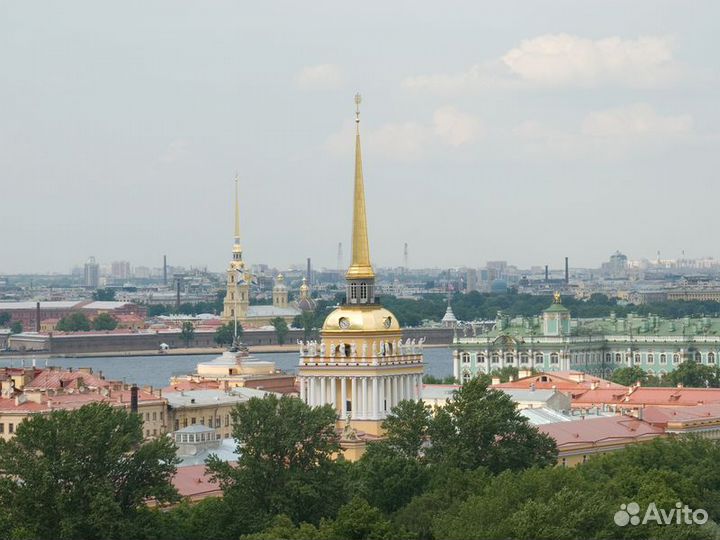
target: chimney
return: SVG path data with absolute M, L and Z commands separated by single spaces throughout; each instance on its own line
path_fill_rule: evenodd
M 565 283 L 568 284 L 569 282 L 569 266 L 568 257 L 565 257 Z
M 40 319 L 41 315 L 40 308 L 40 303 L 39 300 L 36 304 L 36 320 L 35 331 L 39 333 L 41 328 L 41 323 Z
M 167 257 L 165 254 L 163 257 L 163 282 L 164 286 L 167 286 Z
M 180 281 L 179 277 L 176 281 L 176 307 L 179 312 L 180 304 Z
M 138 413 L 138 388 L 134 383 L 130 390 L 131 394 L 130 401 L 130 411 L 134 413 Z
M 549 270 L 548 265 L 545 265 L 545 282 L 548 282 L 549 280 Z
M 307 283 L 309 286 L 312 285 L 312 272 L 311 259 L 309 256 L 307 259 L 307 271 L 306 269 L 307 275 Z

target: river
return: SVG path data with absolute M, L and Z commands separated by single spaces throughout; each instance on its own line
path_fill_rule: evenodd
M 101 371 L 106 378 L 114 380 L 123 380 L 127 383 L 135 383 L 139 385 L 151 385 L 155 387 L 166 387 L 172 375 L 180 375 L 194 372 L 197 363 L 215 358 L 216 354 L 209 355 L 170 355 L 70 358 L 52 358 L 46 361 L 48 365 L 69 368 L 91 367 L 94 372 Z M 452 375 L 452 354 L 450 348 L 424 348 L 425 373 L 441 377 Z M 258 360 L 274 361 L 277 368 L 289 372 L 297 372 L 298 352 L 282 352 L 280 353 L 257 353 L 252 356 Z M 22 364 L 20 358 L 2 358 L 0 362 L 0 367 L 18 367 Z M 45 366 L 46 360 L 37 359 L 37 367 Z M 26 367 L 30 365 L 32 359 L 26 356 L 24 359 Z

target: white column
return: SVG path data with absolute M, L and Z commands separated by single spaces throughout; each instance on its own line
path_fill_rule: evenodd
M 418 382 L 418 400 L 422 400 L 423 396 L 423 385 L 422 374 L 418 374 L 417 376 Z
M 366 377 L 362 377 L 362 417 L 367 419 L 368 411 L 368 381 Z
M 305 403 L 307 403 L 307 400 L 305 392 L 306 388 L 305 384 L 305 380 L 304 376 L 299 378 L 300 388 L 300 399 Z
M 359 413 L 359 400 L 358 391 L 357 378 L 352 376 L 351 381 L 351 404 L 352 410 L 351 414 L 353 419 L 358 417 Z
M 330 400 L 334 408 L 337 410 L 337 390 L 336 385 L 337 387 L 336 381 L 337 381 L 336 377 L 331 377 L 330 380 L 330 386 L 331 384 L 330 393 Z
M 396 375 L 392 377 L 392 400 L 393 406 L 398 405 L 396 404 L 400 401 L 399 397 L 398 380 L 398 376 Z
M 372 399 L 372 417 L 376 420 L 379 416 L 379 391 L 378 378 L 373 376 L 372 383 L 372 390 L 373 394 Z
M 315 405 L 315 378 L 313 377 L 309 377 L 308 380 L 309 387 L 308 390 L 308 403 L 311 407 Z
M 320 379 L 320 394 L 319 405 L 323 405 L 327 403 L 327 398 L 326 379 L 327 378 L 323 377 L 321 378 Z
M 379 407 L 380 417 L 383 418 L 386 416 L 385 407 L 385 388 L 386 380 L 385 376 L 380 378 L 379 399 Z
M 459 356 L 458 351 L 454 351 L 453 358 L 453 374 L 456 380 L 460 378 L 460 360 Z
M 416 375 L 412 375 L 411 377 L 413 388 L 413 399 L 417 401 L 419 398 L 418 376 Z
M 347 404 L 347 394 L 346 385 L 347 381 L 346 377 L 340 377 L 341 391 L 341 405 L 340 409 L 342 418 L 346 418 L 347 408 L 346 410 Z

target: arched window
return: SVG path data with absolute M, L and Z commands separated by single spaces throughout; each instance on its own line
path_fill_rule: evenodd
M 523 364 L 528 364 L 529 360 L 528 354 L 526 353 L 521 353 L 520 358 L 520 363 Z
M 484 354 L 478 354 L 477 361 L 479 363 L 480 363 L 484 364 L 486 359 Z
M 647 354 L 647 363 L 650 364 L 654 364 L 654 356 L 652 353 L 648 353 L 650 354 Z
M 535 358 L 535 363 L 538 364 L 542 364 L 544 361 L 544 355 L 541 353 L 536 353 Z
M 351 293 L 351 299 L 357 299 L 357 284 L 355 283 L 351 283 L 350 287 Z
M 466 371 L 463 373 L 462 380 L 463 378 L 463 383 L 466 383 L 470 381 L 472 376 L 471 376 L 470 372 Z
M 715 353 L 713 352 L 709 352 L 707 355 L 707 363 L 710 364 L 715 364 Z
M 462 363 L 467 364 L 471 363 L 470 362 L 470 354 L 466 352 L 464 352 L 461 357 L 462 359 Z
M 695 362 L 698 363 L 702 363 L 702 356 L 701 352 L 697 351 L 695 354 Z
M 637 364 L 641 363 L 641 355 L 639 354 L 635 354 L 634 357 L 634 363 Z
M 680 362 L 680 356 L 678 353 L 674 353 L 676 354 L 673 354 L 673 363 L 676 364 Z
M 515 358 L 513 354 L 511 353 L 506 353 L 505 356 L 505 362 L 508 364 L 514 364 L 515 360 Z
M 605 356 L 605 361 L 609 363 L 612 362 L 612 354 L 610 353 L 606 353 Z
M 622 357 L 621 353 L 616 353 L 615 356 L 615 362 L 618 363 L 622 363 Z
M 559 362 L 559 355 L 556 353 L 552 353 L 550 356 L 550 363 L 553 364 L 558 364 Z
M 499 355 L 496 353 L 494 353 L 491 358 L 491 363 L 495 364 L 499 363 Z
M 660 364 L 667 364 L 667 355 L 664 353 L 663 352 L 660 356 Z
M 360 285 L 360 296 L 361 300 L 367 300 L 368 296 L 368 288 L 366 283 L 362 282 Z

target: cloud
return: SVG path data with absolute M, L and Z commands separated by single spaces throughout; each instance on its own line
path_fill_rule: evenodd
M 693 118 L 689 115 L 661 115 L 648 104 L 638 103 L 629 106 L 589 112 L 577 126 L 563 130 L 546 126 L 534 121 L 527 121 L 516 127 L 512 133 L 518 144 L 529 153 L 544 156 L 571 158 L 584 158 L 590 156 L 612 158 L 618 158 L 630 152 L 651 150 L 693 135 Z
M 471 142 L 481 135 L 480 123 L 476 118 L 451 106 L 445 106 L 434 111 L 432 119 L 426 123 L 416 122 L 386 123 L 377 128 L 363 131 L 362 135 L 365 152 L 393 160 L 407 161 L 419 159 L 436 147 L 449 147 L 458 148 Z M 329 138 L 326 145 L 331 151 L 339 155 L 347 155 L 352 149 L 352 134 L 353 124 L 347 123 L 342 130 Z
M 485 87 L 510 87 L 521 88 L 530 86 L 551 87 L 594 87 L 608 85 L 616 85 L 630 87 L 654 87 L 672 80 L 677 76 L 678 69 L 672 53 L 673 44 L 672 39 L 662 36 L 646 36 L 630 39 L 611 37 L 594 40 L 563 33 L 559 34 L 547 34 L 523 41 L 500 57 L 489 62 L 477 64 L 458 74 L 437 74 L 408 77 L 402 82 L 406 88 L 440 93 L 472 91 Z
M 341 84 L 343 79 L 341 71 L 339 67 L 333 64 L 322 64 L 303 68 L 297 76 L 295 81 L 298 87 L 305 90 L 330 90 L 338 88 Z

